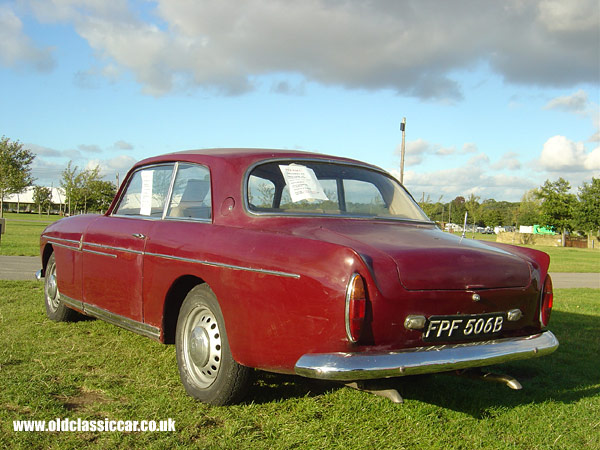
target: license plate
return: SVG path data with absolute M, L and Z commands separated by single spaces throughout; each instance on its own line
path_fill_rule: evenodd
M 455 341 L 493 337 L 500 334 L 505 321 L 506 314 L 502 313 L 486 313 L 488 314 L 467 315 L 433 316 L 429 317 L 423 335 L 423 340 L 428 342 L 443 341 Z

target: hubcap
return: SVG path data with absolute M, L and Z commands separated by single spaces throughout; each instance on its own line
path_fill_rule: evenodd
M 210 347 L 209 349 L 210 342 L 207 331 L 202 327 L 195 327 L 192 331 L 190 341 L 190 357 L 191 359 L 197 367 L 205 367 L 210 357 Z
M 185 323 L 184 330 L 183 355 L 193 382 L 201 388 L 208 388 L 215 380 L 218 374 L 221 363 L 221 341 L 220 330 L 216 319 L 212 311 L 205 306 L 198 306 L 188 316 Z

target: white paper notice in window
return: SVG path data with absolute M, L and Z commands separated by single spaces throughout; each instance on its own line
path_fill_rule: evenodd
M 154 170 L 145 170 L 141 172 L 142 185 L 141 194 L 140 204 L 141 202 L 140 211 L 140 215 L 151 215 L 152 199 L 153 176 Z
M 288 186 L 290 195 L 292 202 L 297 202 L 303 200 L 329 200 L 326 195 L 313 170 L 304 166 L 296 164 L 278 165 Z

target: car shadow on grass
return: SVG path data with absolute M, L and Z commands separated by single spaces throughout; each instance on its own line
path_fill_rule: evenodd
M 597 369 L 597 362 L 600 358 L 600 334 L 598 330 L 598 317 L 590 315 L 553 311 L 551 328 L 561 344 L 556 352 L 544 357 L 513 362 L 483 369 L 494 373 L 510 375 L 518 380 L 523 386 L 523 390 L 514 390 L 500 383 L 448 373 L 401 377 L 373 382 L 379 388 L 396 389 L 405 401 L 419 401 L 462 412 L 477 418 L 489 417 L 489 410 L 495 408 L 512 408 L 520 405 L 553 401 L 565 403 L 574 403 L 586 397 L 600 395 L 600 376 Z M 247 402 L 264 403 L 292 398 L 315 397 L 344 388 L 343 383 L 306 379 L 301 377 L 266 373 L 257 371 L 256 380 L 247 397 Z

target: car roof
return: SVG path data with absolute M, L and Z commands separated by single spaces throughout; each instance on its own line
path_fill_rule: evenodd
M 175 161 L 182 161 L 199 163 L 203 164 L 222 163 L 237 165 L 249 166 L 262 160 L 279 159 L 293 159 L 297 158 L 304 159 L 322 159 L 327 161 L 358 164 L 380 170 L 378 167 L 353 159 L 312 152 L 282 149 L 244 148 L 211 148 L 209 149 L 203 149 L 189 150 L 165 154 L 147 158 L 135 164 L 135 167 L 148 164 Z

